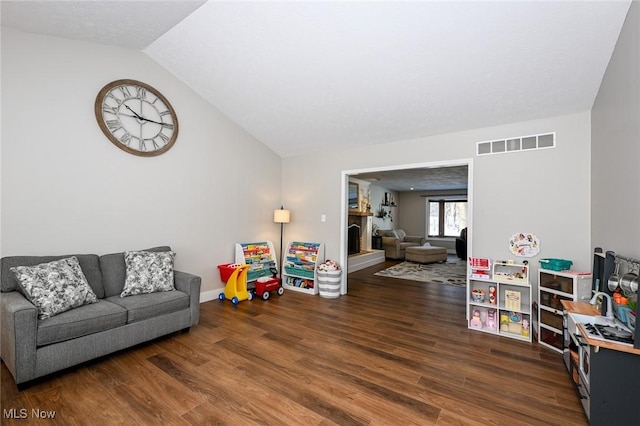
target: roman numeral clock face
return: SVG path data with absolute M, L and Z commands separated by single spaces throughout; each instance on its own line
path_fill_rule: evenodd
M 140 156 L 157 156 L 169 150 L 175 143 L 178 133 L 178 122 L 176 114 L 169 102 L 159 91 L 144 83 L 134 80 L 117 80 L 108 84 L 99 92 L 95 102 L 95 115 L 101 129 L 110 141 L 123 150 L 129 153 Z

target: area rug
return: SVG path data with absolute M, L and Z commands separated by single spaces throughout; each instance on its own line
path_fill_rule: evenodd
M 445 284 L 462 287 L 466 285 L 466 277 L 467 273 L 466 266 L 466 261 L 455 258 L 451 258 L 445 263 L 439 263 L 423 264 L 406 261 L 403 262 L 373 274 L 379 276 L 424 282 Z

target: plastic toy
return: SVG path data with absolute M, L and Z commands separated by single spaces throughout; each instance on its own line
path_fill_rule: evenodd
M 521 332 L 522 336 L 527 337 L 529 336 L 529 322 L 527 319 L 523 319 L 522 322 L 522 330 Z
M 496 318 L 497 313 L 496 309 L 489 309 L 487 315 L 487 319 L 486 323 L 487 327 L 488 327 L 494 330 L 497 329 L 497 325 Z
M 262 297 L 263 300 L 268 300 L 270 296 L 270 291 L 276 291 L 280 296 L 285 292 L 281 284 L 281 280 L 275 276 L 277 272 L 276 268 L 271 268 L 272 277 L 260 277 L 254 282 L 255 286 L 255 295 Z
M 501 311 L 500 314 L 500 330 L 503 331 L 508 331 L 509 329 L 509 314 L 506 312 Z
M 482 328 L 482 323 L 481 319 L 480 312 L 479 310 L 474 310 L 472 319 L 470 321 L 470 327 L 475 328 Z
M 472 301 L 478 303 L 484 303 L 485 299 L 485 291 L 481 289 L 476 289 L 472 290 Z
M 281 280 L 278 278 L 274 278 L 262 277 L 255 281 L 255 295 L 260 296 L 264 300 L 268 300 L 270 296 L 270 291 L 276 291 L 278 295 L 282 295 L 284 293 L 284 289 L 281 285 Z
M 496 304 L 496 287 L 494 286 L 490 286 L 489 289 L 489 303 L 492 304 Z
M 224 292 L 219 294 L 219 300 L 222 301 L 228 299 L 235 305 L 244 300 L 251 300 L 254 296 L 249 292 L 247 290 L 247 276 L 249 268 L 249 265 L 246 264 L 242 265 L 232 265 L 235 266 L 227 281 Z

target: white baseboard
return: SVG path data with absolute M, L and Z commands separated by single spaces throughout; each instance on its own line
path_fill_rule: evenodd
M 217 289 L 215 289 L 203 292 L 200 293 L 200 303 L 209 302 L 207 301 L 217 300 L 220 293 L 224 292 L 224 287 Z
M 383 262 L 385 261 L 384 250 L 374 250 L 374 251 L 361 255 L 349 257 L 348 262 L 348 268 L 347 273 L 351 273 Z

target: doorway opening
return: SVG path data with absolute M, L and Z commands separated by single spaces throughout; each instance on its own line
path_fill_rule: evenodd
M 348 186 L 351 179 L 371 182 L 375 187 L 384 185 L 385 179 L 394 178 L 394 188 L 387 192 L 424 194 L 429 193 L 428 186 L 430 178 L 434 180 L 431 184 L 432 191 L 452 191 L 457 188 L 447 187 L 447 173 L 450 173 L 451 181 L 465 186 L 468 213 L 467 224 L 469 232 L 467 234 L 467 246 L 471 247 L 472 240 L 473 198 L 473 180 L 472 159 L 460 159 L 447 161 L 412 164 L 342 171 L 343 192 L 342 197 L 342 213 L 340 237 L 340 256 L 344 271 L 341 294 L 346 294 L 348 290 L 349 254 L 349 213 Z M 406 213 L 398 215 L 390 208 L 385 208 L 385 201 L 370 199 L 366 200 L 375 216 L 397 221 L 395 223 L 383 222 L 387 226 L 400 225 L 399 228 L 421 229 L 425 227 L 426 215 L 424 199 L 425 195 L 415 195 L 421 197 L 422 208 L 419 214 L 411 215 Z M 371 229 L 361 229 L 361 234 L 371 238 Z M 395 200 L 393 210 L 398 210 L 404 208 Z M 416 217 L 416 222 L 408 223 L 407 217 Z M 429 229 L 425 229 L 421 232 L 426 237 Z M 411 209 L 411 205 L 405 205 L 404 209 Z M 381 213 L 388 210 L 392 215 Z M 409 186 L 411 181 L 415 182 L 415 186 Z M 380 180 L 377 176 L 384 176 Z M 413 199 L 405 196 L 404 199 Z M 387 196 L 386 190 L 383 196 Z M 420 226 L 415 224 L 421 222 Z

